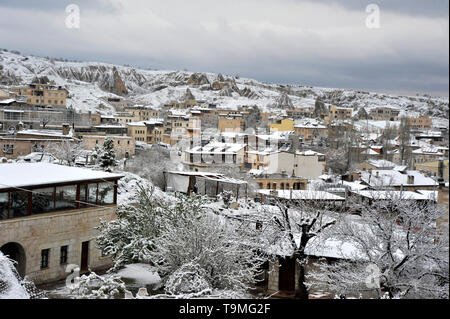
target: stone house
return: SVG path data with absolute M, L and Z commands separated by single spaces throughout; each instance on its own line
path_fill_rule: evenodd
M 118 158 L 129 158 L 135 154 L 135 138 L 128 136 L 116 136 L 94 135 L 83 135 L 83 143 L 84 149 L 89 150 L 93 150 L 95 146 L 102 147 L 103 144 L 106 138 L 111 138 L 114 143 L 114 150 Z
M 10 164 L 0 164 L 0 176 L 2 176 L 0 187 L 0 251 L 17 262 L 16 267 L 20 276 L 26 276 L 37 284 L 53 282 L 67 277 L 66 267 L 71 264 L 79 266 L 82 273 L 90 269 L 95 270 L 111 267 L 112 262 L 109 256 L 103 256 L 97 248 L 94 241 L 97 234 L 96 227 L 100 225 L 100 220 L 109 221 L 116 218 L 117 195 L 117 184 L 122 175 L 45 163 L 12 163 Z

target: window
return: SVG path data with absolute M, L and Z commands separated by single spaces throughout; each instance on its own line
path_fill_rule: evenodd
M 9 218 L 8 217 L 8 201 L 9 193 L 0 193 L 0 220 Z
M 32 198 L 32 202 L 31 213 L 34 214 L 39 214 L 49 212 L 54 209 L 54 188 L 52 187 L 53 188 L 48 188 L 33 190 Z
M 27 216 L 28 214 L 28 192 L 24 191 L 16 191 L 10 193 L 11 199 L 11 218 Z
M 114 202 L 114 183 L 112 182 L 106 182 L 102 183 L 98 183 L 98 204 L 113 204 Z
M 50 249 L 45 249 L 41 251 L 41 269 L 45 269 L 49 267 L 49 257 Z
M 68 247 L 67 245 L 65 246 L 61 246 L 60 251 L 60 265 L 67 264 L 68 254 Z
M 97 184 L 83 184 L 81 185 L 80 186 L 80 207 L 89 207 L 92 206 L 88 204 L 96 204 L 97 198 Z
M 59 210 L 62 209 L 69 209 L 76 208 L 76 197 L 77 185 L 70 185 L 68 186 L 56 187 L 55 208 Z
M 3 147 L 3 152 L 6 154 L 13 154 L 14 150 L 14 145 L 10 144 L 12 145 L 8 144 L 5 144 Z

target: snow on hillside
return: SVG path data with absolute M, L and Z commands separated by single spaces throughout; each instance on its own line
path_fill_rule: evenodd
M 70 97 L 67 101 L 68 107 L 72 106 L 77 110 L 98 112 L 102 114 L 111 114 L 115 111 L 113 106 L 101 98 L 118 96 L 110 90 L 114 82 L 114 69 L 124 83 L 128 92 L 127 98 L 136 103 L 159 107 L 168 102 L 183 99 L 188 87 L 197 100 L 204 100 L 210 103 L 215 103 L 218 107 L 234 109 L 242 105 L 257 105 L 263 111 L 285 106 L 280 104 L 287 100 L 291 101 L 294 107 L 314 106 L 317 97 L 327 104 L 335 104 L 339 106 L 352 107 L 356 110 L 363 106 L 368 111 L 375 106 L 389 106 L 401 109 L 401 114 L 415 115 L 428 114 L 436 119 L 443 118 L 448 119 L 448 97 L 406 96 L 368 92 L 358 90 L 312 87 L 308 86 L 267 84 L 249 78 L 238 78 L 211 73 L 198 73 L 183 71 L 162 71 L 138 69 L 131 67 L 95 62 L 67 62 L 32 56 L 25 56 L 15 53 L 0 50 L 0 83 L 6 87 L 29 83 L 36 77 L 46 77 L 55 84 L 64 86 L 70 91 Z

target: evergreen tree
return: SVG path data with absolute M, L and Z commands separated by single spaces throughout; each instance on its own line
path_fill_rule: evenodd
M 105 168 L 103 169 L 108 168 L 112 166 L 116 166 L 117 165 L 116 156 L 114 148 L 114 141 L 110 138 L 106 138 L 101 149 L 101 151 L 98 158 L 100 167 Z

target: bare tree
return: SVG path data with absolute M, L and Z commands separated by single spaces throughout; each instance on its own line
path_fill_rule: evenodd
M 316 192 L 312 198 L 297 194 L 291 199 L 275 199 L 277 209 L 267 209 L 268 206 L 261 211 L 259 211 L 257 216 L 253 216 L 262 226 L 263 232 L 266 239 L 261 246 L 261 251 L 274 250 L 268 247 L 289 247 L 289 249 L 283 249 L 283 254 L 296 260 L 297 268 L 297 281 L 295 294 L 297 298 L 304 299 L 308 299 L 308 288 L 306 282 L 306 270 L 309 257 L 306 252 L 307 246 L 311 244 L 313 238 L 317 237 L 325 230 L 334 225 L 336 219 L 333 204 L 325 197 L 327 193 L 323 192 Z
M 398 140 L 399 144 L 399 148 L 400 160 L 402 165 L 406 165 L 407 161 L 410 160 L 411 154 L 410 144 L 411 140 L 411 129 L 406 117 L 402 117 L 400 121 L 399 132 L 398 131 L 399 138 Z
M 389 123 L 391 122 L 387 122 L 380 139 L 383 147 L 383 159 L 385 159 L 391 161 L 392 159 L 392 152 L 393 148 L 392 141 L 396 136 L 397 130 L 395 126 L 393 128 Z
M 148 179 L 151 180 L 154 185 L 159 187 L 159 188 L 163 189 L 165 184 L 163 171 L 170 170 L 176 170 L 177 164 L 173 163 L 170 158 L 170 151 L 167 149 L 156 144 L 149 149 L 143 151 L 127 161 L 126 170 Z
M 69 166 L 74 165 L 77 158 L 82 155 L 85 150 L 84 146 L 81 142 L 73 140 L 67 139 L 63 139 L 59 142 L 56 142 L 48 146 L 48 152 L 50 153 L 60 160 L 60 164 L 65 164 Z
M 324 233 L 324 237 L 333 239 L 343 243 L 340 247 L 344 251 L 343 244 L 349 244 L 355 248 L 346 259 L 333 263 L 322 263 L 318 269 L 309 274 L 310 279 L 325 283 L 330 292 L 344 295 L 348 294 L 356 296 L 370 293 L 380 298 L 384 297 L 395 298 L 448 298 L 449 280 L 448 255 L 449 251 L 448 225 L 441 222 L 446 212 L 433 201 L 423 202 L 415 201 L 393 192 L 374 192 L 372 202 L 364 202 L 354 201 L 349 204 L 359 216 L 347 214 L 341 216 L 334 227 L 329 229 Z

